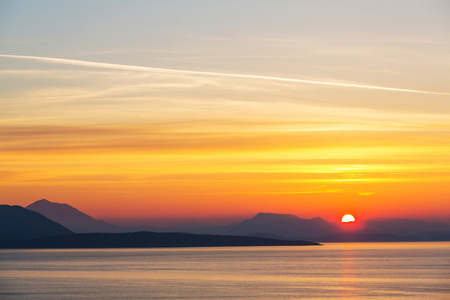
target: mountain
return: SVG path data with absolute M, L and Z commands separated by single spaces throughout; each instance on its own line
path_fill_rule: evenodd
M 220 234 L 225 233 L 229 226 L 218 226 L 202 224 L 191 222 L 184 225 L 179 225 L 166 227 L 146 226 L 121 226 L 109 223 L 102 220 L 97 220 L 75 208 L 67 204 L 48 201 L 47 199 L 41 199 L 27 206 L 26 208 L 40 213 L 50 219 L 61 224 L 76 233 L 122 233 L 144 231 L 167 232 L 186 232 L 200 234 Z
M 289 214 L 259 213 L 254 217 L 235 224 L 221 225 L 214 225 L 200 224 L 192 222 L 187 224 L 168 227 L 140 226 L 121 226 L 108 223 L 104 221 L 95 219 L 67 204 L 56 203 L 43 199 L 32 203 L 26 208 L 37 212 L 77 233 L 119 233 L 143 231 L 162 232 L 181 232 L 199 234 L 215 234 L 249 236 L 267 238 L 297 240 L 313 240 L 321 242 L 330 241 L 336 242 L 357 241 L 417 241 L 450 240 L 450 225 L 442 223 L 433 223 L 422 221 L 406 219 L 380 218 L 363 221 L 353 224 L 359 226 L 350 226 L 339 223 L 331 223 L 319 217 L 309 219 L 305 219 Z
M 255 217 L 241 222 L 233 226 L 229 226 L 225 233 L 230 234 L 288 239 L 301 239 L 312 240 L 320 242 L 366 242 L 389 241 L 450 241 L 450 225 L 442 223 L 433 223 L 424 221 L 407 219 L 382 218 L 372 219 L 353 224 L 331 223 L 319 217 L 311 219 L 303 219 L 293 215 L 285 214 L 259 213 Z
M 321 244 L 304 241 L 292 241 L 242 236 L 212 235 L 200 235 L 184 233 L 167 233 L 145 232 L 135 232 L 133 233 L 103 233 L 77 234 L 25 240 L 18 240 L 0 241 L 0 248 L 101 248 L 130 248 L 153 247 L 212 247 L 235 246 L 294 246 L 319 245 Z
M 36 212 L 28 210 L 20 206 L 0 205 L 0 239 L 24 239 L 73 234 L 73 232 L 59 224 Z
M 107 223 L 107 222 L 101 220 L 97 220 L 73 207 L 67 204 L 61 203 L 51 202 L 45 199 L 41 199 L 27 206 L 26 209 L 37 212 L 56 222 L 61 224 L 74 232 L 79 233 L 104 232 L 121 232 L 126 231 L 126 229 L 116 225 Z
M 335 225 L 319 217 L 311 219 L 306 219 L 300 218 L 294 215 L 286 214 L 258 213 L 255 217 L 241 222 L 233 226 L 225 233 L 229 234 L 267 236 L 275 236 L 290 239 L 309 239 L 313 237 L 326 235 L 336 231 Z
M 66 224 L 70 224 L 79 230 L 92 228 L 96 226 L 111 230 L 115 229 L 122 230 L 127 227 L 116 226 L 93 218 L 66 204 L 54 203 L 44 199 L 36 202 L 26 208 L 18 206 L 0 205 L 0 248 L 6 249 L 29 248 L 114 248 L 147 247 L 205 247 L 228 246 L 243 246 L 318 245 L 320 244 L 301 240 L 297 241 L 255 237 L 223 235 L 205 235 L 182 233 L 135 232 L 123 233 L 87 233 L 75 234 L 68 229 L 44 216 L 33 209 L 44 211 L 55 219 L 63 220 Z

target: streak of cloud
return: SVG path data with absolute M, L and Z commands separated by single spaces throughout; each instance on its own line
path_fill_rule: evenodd
M 256 79 L 278 81 L 286 82 L 310 84 L 334 86 L 342 87 L 357 88 L 378 90 L 398 92 L 416 93 L 425 94 L 450 96 L 450 93 L 419 90 L 387 87 L 369 85 L 335 82 L 325 81 L 307 80 L 301 79 L 280 77 L 257 75 L 226 73 L 201 71 L 183 70 L 159 68 L 138 66 L 117 64 L 93 62 L 89 61 L 44 57 L 12 55 L 0 54 L 0 57 L 21 59 L 32 60 L 42 62 L 59 64 L 80 66 L 96 68 L 119 70 L 145 72 L 153 72 L 190 75 L 213 76 L 239 78 Z
M 251 155 L 253 160 L 258 155 L 279 159 L 288 155 L 317 158 L 317 151 L 330 157 L 347 158 L 350 150 L 354 159 L 369 155 L 373 158 L 385 155 L 392 156 L 395 150 L 399 153 L 413 152 L 440 154 L 448 156 L 450 147 L 447 143 L 450 133 L 440 133 L 438 138 L 429 139 L 429 132 L 409 131 L 407 135 L 402 131 L 366 131 L 362 130 L 322 131 L 271 132 L 257 131 L 240 131 L 236 128 L 229 127 L 229 131 L 204 131 L 200 128 L 208 127 L 200 125 L 186 131 L 179 130 L 185 124 L 180 122 L 179 126 L 164 124 L 149 124 L 122 126 L 93 125 L 73 126 L 28 125 L 20 126 L 0 126 L 0 152 L 13 154 L 22 153 L 67 153 L 128 153 L 159 156 L 163 154 L 202 157 L 206 154 L 229 158 Z M 358 172 L 366 167 L 352 166 L 329 168 L 327 172 Z M 297 163 L 288 163 L 295 166 L 303 165 L 304 161 Z M 424 145 L 424 139 L 429 141 Z M 210 123 L 209 127 L 215 128 Z

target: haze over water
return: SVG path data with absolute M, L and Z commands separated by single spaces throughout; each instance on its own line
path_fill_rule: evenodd
M 108 299 L 199 299 L 236 298 L 240 299 L 313 298 L 333 298 L 358 299 L 363 298 L 392 299 L 446 299 L 450 294 L 450 242 L 438 242 L 434 243 L 375 243 L 329 244 L 322 246 L 290 247 L 183 248 L 177 249 L 118 249 L 96 250 L 0 250 L 0 299 L 6 299 Z

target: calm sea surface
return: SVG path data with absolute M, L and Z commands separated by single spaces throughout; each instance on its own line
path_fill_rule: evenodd
M 60 250 L 0 250 L 0 299 L 208 299 L 229 298 L 233 299 L 332 298 L 359 299 L 363 298 L 394 299 L 450 299 L 450 242 L 431 243 L 373 243 L 327 244 L 323 246 L 203 248 L 155 249 Z

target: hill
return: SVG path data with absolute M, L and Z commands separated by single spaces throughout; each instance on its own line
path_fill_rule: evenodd
M 62 225 L 76 233 L 124 233 L 142 231 L 167 232 L 185 232 L 201 234 L 210 234 L 225 233 L 226 230 L 218 230 L 219 226 L 212 226 L 200 224 L 193 222 L 187 224 L 167 227 L 145 226 L 122 226 L 95 219 L 74 207 L 64 203 L 52 202 L 46 199 L 41 199 L 27 206 L 26 209 L 33 210 Z
M 26 239 L 62 235 L 68 235 L 73 234 L 73 232 L 59 224 L 36 212 L 28 210 L 20 206 L 0 205 L 0 238 L 7 239 Z
M 67 204 L 61 203 L 51 202 L 45 199 L 41 199 L 27 206 L 26 209 L 37 212 L 56 222 L 61 224 L 72 231 L 78 233 L 105 232 L 120 232 L 127 231 L 127 229 L 101 220 L 97 220 L 73 207 Z
M 340 223 L 331 223 L 319 217 L 309 219 L 305 219 L 289 214 L 259 213 L 254 217 L 235 224 L 219 225 L 213 225 L 193 223 L 168 227 L 140 226 L 119 226 L 95 219 L 67 204 L 57 203 L 42 199 L 31 204 L 26 208 L 39 212 L 50 219 L 59 223 L 77 233 L 121 233 L 142 231 L 163 232 L 181 232 L 199 234 L 211 234 L 234 235 L 260 237 L 277 239 L 327 241 L 339 242 L 354 241 L 413 241 L 450 240 L 450 224 L 434 223 L 416 220 L 406 219 L 380 218 L 361 221 L 351 226 L 344 226 Z
M 267 236 L 276 236 L 281 238 L 294 239 L 307 239 L 314 237 L 326 235 L 336 231 L 335 225 L 319 217 L 311 219 L 306 219 L 300 218 L 294 215 L 286 214 L 258 213 L 255 217 L 241 222 L 233 226 L 225 233 L 229 234 Z

